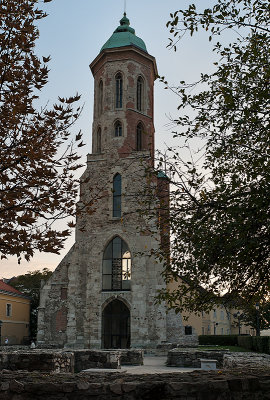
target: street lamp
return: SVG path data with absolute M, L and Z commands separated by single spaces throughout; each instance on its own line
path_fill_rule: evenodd
M 2 339 L 1 341 L 2 337 L 1 334 L 1 330 L 3 322 L 4 321 L 0 320 L 0 347 L 1 345 Z
M 233 314 L 234 318 L 236 318 L 238 321 L 238 335 L 241 335 L 241 320 L 243 316 L 238 310 L 237 313 Z
M 259 303 L 256 303 L 255 307 L 256 309 L 256 336 L 260 336 L 260 325 L 259 310 Z

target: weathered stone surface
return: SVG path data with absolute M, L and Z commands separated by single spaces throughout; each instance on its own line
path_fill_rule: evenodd
M 30 351 L 14 351 L 14 349 L 12 353 L 11 351 L 5 352 L 0 352 L 0 367 L 1 373 L 5 373 L 5 369 L 10 370 L 16 371 L 20 370 L 33 371 L 44 371 L 48 372 L 52 371 L 57 372 L 74 372 L 74 357 L 73 353 L 69 352 L 55 351 L 44 351 L 40 350 Z
M 167 362 L 167 366 L 175 366 L 187 368 L 201 368 L 201 363 L 200 359 L 217 359 L 217 368 L 223 368 L 223 364 L 224 354 L 228 353 L 225 351 L 201 351 L 193 348 L 187 349 L 176 348 L 168 351 Z
M 10 372 L 4 376 L 2 384 L 16 381 L 23 390 L 19 393 L 9 390 L 0 392 L 0 399 L 11 400 L 15 398 L 22 400 L 56 400 L 60 399 L 71 400 L 106 400 L 116 398 L 123 400 L 157 399 L 162 400 L 185 400 L 189 399 L 202 400 L 269 400 L 268 384 L 270 379 L 270 370 L 267 374 L 264 370 L 257 370 L 256 374 L 239 370 L 230 372 L 224 370 L 221 375 L 217 372 L 197 371 L 193 373 L 178 373 L 147 375 L 140 375 L 118 374 L 116 378 L 112 373 L 88 374 L 84 373 L 78 374 L 42 374 L 23 372 Z
M 155 217 L 150 222 L 136 211 L 139 205 L 138 198 L 142 201 L 148 199 L 143 197 L 142 192 L 149 183 L 144 170 L 154 163 L 154 153 L 153 88 L 157 73 L 155 59 L 147 53 L 133 46 L 119 49 L 108 49 L 99 54 L 90 66 L 94 77 L 94 113 L 92 133 L 92 153 L 87 156 L 87 167 L 81 178 L 80 197 L 76 227 L 75 243 L 41 290 L 41 295 L 38 319 L 38 343 L 76 348 L 97 349 L 105 347 L 117 347 L 152 348 L 168 340 L 167 336 L 180 340 L 182 333 L 180 329 L 181 322 L 166 317 L 166 304 L 156 304 L 155 299 L 158 290 L 165 288 L 165 282 L 161 275 L 163 265 L 155 260 L 150 251 L 159 247 L 164 237 L 160 232 Z M 132 261 L 130 290 L 102 290 L 102 264 L 104 251 L 109 242 L 117 236 L 124 240 L 130 250 Z M 130 331 L 120 344 L 115 343 L 105 346 L 102 316 L 106 307 L 115 299 L 125 304 L 130 314 Z M 122 178 L 121 217 L 113 217 L 113 179 L 116 174 L 120 174 Z M 118 73 L 122 73 L 122 106 L 116 109 L 115 78 Z M 144 83 L 142 107 L 137 108 L 137 77 L 141 77 Z M 137 143 L 137 127 L 140 123 L 144 127 L 139 149 Z M 121 135 L 115 135 L 115 124 L 118 120 L 122 125 Z M 152 186 L 154 191 L 160 185 L 153 179 Z M 91 207 L 87 210 L 82 206 L 91 202 Z M 102 82 L 102 96 L 100 92 L 100 82 Z M 169 183 L 165 180 L 166 188 Z M 166 194 L 168 201 L 168 187 Z
M 115 394 L 120 395 L 122 394 L 122 385 L 118 383 L 114 383 L 116 384 L 111 384 L 110 387 L 110 391 Z
M 18 393 L 21 393 L 24 389 L 24 384 L 20 382 L 19 382 L 16 380 L 12 380 L 9 385 L 10 391 Z
M 84 381 L 81 381 L 77 383 L 77 388 L 80 390 L 85 390 L 89 389 L 90 384 L 88 382 Z
M 1 391 L 4 391 L 9 389 L 9 383 L 7 382 L 3 382 L 1 385 Z

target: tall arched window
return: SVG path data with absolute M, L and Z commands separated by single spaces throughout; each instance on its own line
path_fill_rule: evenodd
M 103 259 L 103 272 L 102 289 L 105 291 L 111 291 L 130 290 L 131 272 L 131 255 L 128 247 L 125 241 L 123 241 L 120 237 L 116 236 L 107 246 L 104 252 Z
M 117 217 L 120 218 L 121 216 L 121 197 L 122 193 L 121 182 L 121 175 L 117 173 L 114 177 L 113 180 L 113 217 Z
M 141 123 L 140 122 L 137 126 L 136 133 L 136 150 L 138 151 L 142 150 L 142 139 L 143 131 L 143 127 Z
M 121 137 L 122 135 L 122 125 L 120 121 L 116 121 L 114 125 L 114 136 L 117 137 Z
M 116 88 L 115 99 L 116 103 L 116 108 L 122 108 L 123 100 L 123 79 L 121 73 L 118 73 L 116 76 L 115 80 Z
M 97 135 L 97 153 L 100 154 L 101 152 L 101 128 L 98 128 Z
M 98 115 L 101 115 L 103 111 L 103 81 L 101 80 L 99 84 L 98 91 Z
M 137 110 L 139 111 L 143 111 L 143 100 L 144 86 L 144 82 L 142 77 L 140 75 L 137 80 Z

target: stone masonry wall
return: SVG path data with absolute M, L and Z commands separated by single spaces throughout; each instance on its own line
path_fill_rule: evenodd
M 218 372 L 204 372 L 198 371 L 191 373 L 143 375 L 125 375 L 121 373 L 93 374 L 83 373 L 75 375 L 67 374 L 43 375 L 32 373 L 11 373 L 5 370 L 1 374 L 0 400 L 54 400 L 58 399 L 69 400 L 106 400 L 110 399 L 127 400 L 150 400 L 154 399 L 163 400 L 269 400 L 270 386 L 270 373 L 258 369 L 255 374 L 247 371 L 222 374 Z
M 21 370 L 33 371 L 56 372 L 74 372 L 74 354 L 69 352 L 45 351 L 14 351 L 12 352 L 0 352 L 0 370 L 6 369 L 14 371 Z
M 188 368 L 201 368 L 201 364 L 200 359 L 213 359 L 217 360 L 217 368 L 223 368 L 223 363 L 224 355 L 227 351 L 199 351 L 190 349 L 190 350 L 177 349 L 173 349 L 168 352 L 167 361 L 167 366 L 174 366 Z
M 98 349 L 102 347 L 102 313 L 110 301 L 117 299 L 123 302 L 130 311 L 130 328 L 131 348 L 152 348 L 167 340 L 166 304 L 156 305 L 155 298 L 158 290 L 166 287 L 161 274 L 164 267 L 151 256 L 151 249 L 157 249 L 161 243 L 156 220 L 148 221 L 137 212 L 144 188 L 149 184 L 145 176 L 145 170 L 153 161 L 154 126 L 153 121 L 153 85 L 155 77 L 153 57 L 136 49 L 126 49 L 122 51 L 109 51 L 105 54 L 98 56 L 95 62 L 91 64 L 95 80 L 95 110 L 93 126 L 93 154 L 89 154 L 87 160 L 87 168 L 81 178 L 80 197 L 76 229 L 76 242 L 68 254 L 59 265 L 51 278 L 42 289 L 38 328 L 38 343 L 56 344 L 70 348 L 89 348 Z M 131 254 L 132 262 L 130 291 L 102 291 L 102 261 L 105 248 L 116 235 L 127 243 Z M 113 217 L 112 209 L 113 201 L 113 177 L 118 173 L 122 178 L 122 218 Z M 120 70 L 123 76 L 123 109 L 115 110 L 114 88 L 114 77 Z M 145 83 L 145 100 L 143 113 L 136 110 L 136 83 L 138 76 L 142 76 Z M 136 127 L 139 122 L 143 123 L 145 130 L 144 151 L 136 151 L 135 144 Z M 97 114 L 97 89 L 101 78 L 104 84 L 103 113 Z M 96 153 L 95 134 L 100 127 L 102 131 L 102 150 L 100 155 Z M 116 120 L 120 120 L 123 125 L 123 133 L 121 137 L 114 137 L 113 127 Z M 180 327 L 173 328 L 180 332 Z M 150 235 L 155 230 L 156 235 Z
M 143 350 L 118 350 L 114 351 L 82 350 L 67 351 L 59 350 L 42 350 L 38 349 L 32 350 L 19 350 L 9 349 L 8 351 L 0 352 L 0 370 L 8 370 L 15 371 L 19 370 L 47 372 L 79 372 L 90 368 L 115 369 L 120 368 L 121 364 L 126 365 L 143 365 Z

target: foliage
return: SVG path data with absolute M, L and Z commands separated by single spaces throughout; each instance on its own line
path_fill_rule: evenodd
M 266 336 L 260 336 L 262 337 L 255 336 L 257 337 L 252 337 L 252 350 L 257 351 L 263 353 L 270 354 L 270 337 Z
M 178 289 L 170 292 L 164 290 L 159 292 L 159 300 L 165 300 L 178 311 L 186 310 L 195 311 L 212 308 L 214 304 L 223 303 L 225 292 L 228 299 L 240 296 L 246 302 L 267 297 L 270 293 L 269 242 L 270 213 L 269 200 L 270 196 L 269 131 L 270 33 L 269 27 L 270 13 L 269 2 L 264 0 L 217 0 L 212 8 L 199 12 L 193 4 L 187 9 L 174 12 L 168 25 L 173 36 L 171 47 L 176 48 L 177 43 L 187 32 L 192 36 L 201 28 L 209 33 L 209 40 L 213 40 L 213 50 L 216 54 L 215 72 L 211 74 L 202 74 L 200 80 L 192 85 L 181 81 L 179 88 L 171 88 L 180 98 L 179 110 L 181 115 L 173 122 L 178 126 L 174 136 L 181 142 L 180 149 L 169 148 L 165 154 L 160 154 L 157 169 L 163 169 L 170 178 L 171 188 L 171 200 L 170 209 L 171 247 L 170 258 L 165 264 L 164 275 L 167 281 L 181 279 Z M 190 149 L 194 142 L 201 145 L 201 152 L 193 152 L 190 161 L 183 160 L 182 149 Z M 228 44 L 221 44 L 218 40 L 229 29 L 235 36 L 235 40 Z M 167 260 L 168 256 L 161 253 L 156 255 Z M 168 88 L 168 82 L 161 78 Z
M 36 337 L 37 329 L 37 319 L 38 309 L 40 297 L 40 293 L 41 281 L 45 281 L 49 279 L 52 273 L 48 268 L 44 268 L 41 270 L 36 270 L 31 272 L 29 271 L 24 275 L 20 275 L 16 277 L 9 281 L 9 285 L 12 286 L 27 296 L 31 299 L 30 318 L 30 335 L 32 338 Z
M 256 329 L 259 328 L 259 330 L 268 329 L 270 328 L 270 303 L 268 302 L 263 303 L 262 301 L 262 303 L 258 303 L 259 307 L 257 311 L 255 305 L 251 305 L 243 309 L 243 321 L 247 324 Z
M 252 336 L 239 336 L 237 340 L 238 341 L 238 345 L 247 349 L 252 350 L 253 348 L 253 343 L 252 338 L 253 340 Z
M 198 340 L 199 338 L 199 344 L 202 345 L 220 345 L 218 346 L 228 345 L 233 346 L 238 344 L 237 339 L 237 335 L 199 335 Z
M 238 345 L 247 349 L 254 351 L 256 351 L 267 354 L 270 354 L 270 337 L 268 336 L 264 336 L 260 337 L 256 336 L 239 336 L 238 339 Z
M 0 5 L 0 133 L 0 218 L 1 224 L 0 247 L 1 259 L 6 258 L 11 255 L 16 255 L 19 262 L 23 254 L 28 261 L 36 250 L 57 253 L 63 246 L 64 241 L 71 232 L 67 229 L 62 231 L 52 228 L 52 222 L 74 215 L 78 183 L 74 178 L 74 172 L 80 167 L 74 147 L 76 141 L 78 147 L 82 147 L 81 133 L 77 134 L 75 140 L 65 143 L 71 136 L 70 130 L 81 112 L 80 106 L 73 107 L 80 98 L 79 94 L 69 98 L 58 98 L 58 103 L 53 105 L 51 109 L 45 108 L 37 109 L 36 105 L 40 92 L 48 80 L 48 63 L 51 57 L 44 57 L 42 62 L 35 53 L 35 41 L 40 37 L 36 23 L 47 14 L 37 8 L 38 0 L 1 0 Z

